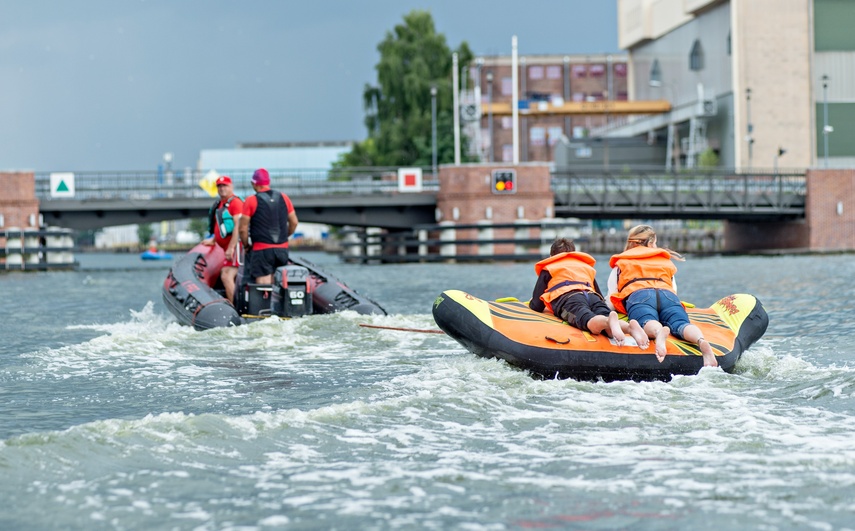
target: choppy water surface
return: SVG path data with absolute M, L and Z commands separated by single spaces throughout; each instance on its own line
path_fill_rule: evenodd
M 303 254 L 382 304 L 391 315 L 367 317 L 348 312 L 199 333 L 178 325 L 160 301 L 160 287 L 169 264 L 142 267 L 135 256 L 80 255 L 81 271 L 0 275 L 3 326 L 0 370 L 0 529 L 271 529 L 532 529 L 851 529 L 855 510 L 855 383 L 851 281 L 855 268 L 851 256 L 743 257 L 692 258 L 678 265 L 681 297 L 704 307 L 725 295 L 742 291 L 758 296 L 771 316 L 768 332 L 741 360 L 734 375 L 712 368 L 665 383 L 539 381 L 499 361 L 478 359 L 445 335 L 370 329 L 359 324 L 434 330 L 430 304 L 443 289 L 460 288 L 483 298 L 529 297 L 535 278 L 531 264 L 355 266 L 321 254 Z M 607 256 L 597 263 L 605 284 Z

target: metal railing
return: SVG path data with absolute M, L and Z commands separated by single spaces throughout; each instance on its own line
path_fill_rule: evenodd
M 660 215 L 667 213 L 682 216 L 692 213 L 702 217 L 717 217 L 723 214 L 752 214 L 785 217 L 803 216 L 806 193 L 806 178 L 803 172 L 782 173 L 769 172 L 738 173 L 730 171 L 706 171 L 664 172 L 660 170 L 649 170 L 618 172 L 605 172 L 601 169 L 592 170 L 553 171 L 552 184 L 557 211 L 617 216 L 630 213 L 637 215 L 646 213 Z
M 176 171 L 130 171 L 74 172 L 74 198 L 79 200 L 96 199 L 143 199 L 208 197 L 208 193 L 198 184 L 206 177 L 207 172 L 195 170 Z M 392 193 L 398 191 L 397 168 L 372 167 L 368 168 L 322 169 L 270 169 L 271 187 L 285 191 L 291 196 Z M 246 170 L 221 170 L 218 174 L 231 176 L 236 194 L 243 195 L 252 193 L 250 182 L 253 172 Z M 35 190 L 38 200 L 51 201 L 50 173 L 40 172 L 35 174 Z M 423 170 L 423 189 L 427 191 L 437 191 L 439 186 L 438 181 L 427 168 Z
M 552 189 L 555 195 L 556 214 L 597 217 L 677 216 L 684 217 L 691 215 L 708 218 L 735 215 L 754 215 L 779 218 L 803 216 L 806 193 L 805 172 L 762 172 L 740 173 L 733 171 L 685 170 L 681 172 L 667 172 L 660 169 L 614 171 L 592 168 L 552 172 Z M 75 172 L 75 200 L 148 200 L 165 198 L 205 198 L 209 196 L 198 183 L 206 177 L 202 171 L 151 172 Z M 392 195 L 398 192 L 397 168 L 372 167 L 333 169 L 270 169 L 271 187 L 285 191 L 291 196 L 348 196 L 370 194 Z M 233 179 L 236 194 L 244 196 L 252 193 L 250 182 L 252 172 L 245 170 L 223 171 Z M 43 202 L 51 202 L 50 173 L 37 173 L 35 177 L 36 195 Z M 439 180 L 424 167 L 423 190 L 433 193 L 439 189 Z

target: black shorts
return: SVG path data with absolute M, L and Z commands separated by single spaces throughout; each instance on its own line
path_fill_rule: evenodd
M 287 248 L 269 248 L 261 250 L 254 250 L 251 252 L 249 270 L 250 282 L 254 282 L 256 278 L 267 275 L 272 275 L 278 267 L 288 264 L 289 252 Z
M 554 307 L 556 310 L 556 315 L 564 320 L 569 324 L 581 330 L 590 332 L 586 326 L 588 321 L 592 318 L 599 315 L 606 316 L 610 315 L 610 310 L 602 298 L 592 291 L 574 291 L 563 295 L 557 299 Z

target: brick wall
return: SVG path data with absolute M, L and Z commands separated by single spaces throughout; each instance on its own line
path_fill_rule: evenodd
M 810 249 L 814 251 L 830 251 L 855 250 L 855 170 L 847 169 L 820 170 L 814 169 L 807 172 L 807 190 L 806 221 L 810 228 Z
M 437 198 L 438 221 L 460 224 L 470 224 L 487 221 L 495 223 L 512 223 L 519 220 L 537 221 L 554 217 L 554 197 L 551 191 L 549 165 L 544 163 L 527 163 L 516 166 L 497 164 L 469 164 L 457 166 L 449 165 L 441 166 L 439 174 L 440 187 Z M 492 171 L 498 169 L 516 169 L 517 193 L 498 196 L 492 192 Z M 476 229 L 462 229 L 457 231 L 457 239 L 475 239 L 478 235 Z M 514 244 L 497 244 L 494 249 L 495 254 L 514 253 Z M 514 229 L 495 229 L 493 238 L 514 238 Z M 477 254 L 477 245 L 458 245 L 458 254 Z M 539 231 L 532 230 L 529 237 L 539 237 Z
M 39 203 L 35 195 L 35 181 L 33 172 L 0 172 L 0 213 L 3 217 L 3 225 L 0 229 L 7 229 L 11 227 L 26 228 L 38 228 Z M 30 226 L 30 215 L 35 215 L 35 227 Z

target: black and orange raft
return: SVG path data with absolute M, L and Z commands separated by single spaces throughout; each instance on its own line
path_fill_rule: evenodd
M 570 326 L 552 315 L 532 311 L 526 303 L 513 300 L 509 302 L 486 301 L 459 290 L 446 290 L 433 303 L 434 320 L 441 329 L 471 352 L 481 357 L 502 359 L 511 365 L 528 371 L 541 378 L 572 378 L 588 380 L 669 380 L 674 375 L 696 375 L 704 365 L 698 346 L 669 336 L 666 357 L 661 363 L 656 359 L 654 340 L 647 349 L 640 349 L 628 335 L 624 346 L 619 346 L 604 335 L 594 335 Z M 687 308 L 691 322 L 699 326 L 715 352 L 718 364 L 725 371 L 732 372 L 740 356 L 766 332 L 769 318 L 761 303 L 752 295 L 736 294 L 722 298 L 708 308 Z

